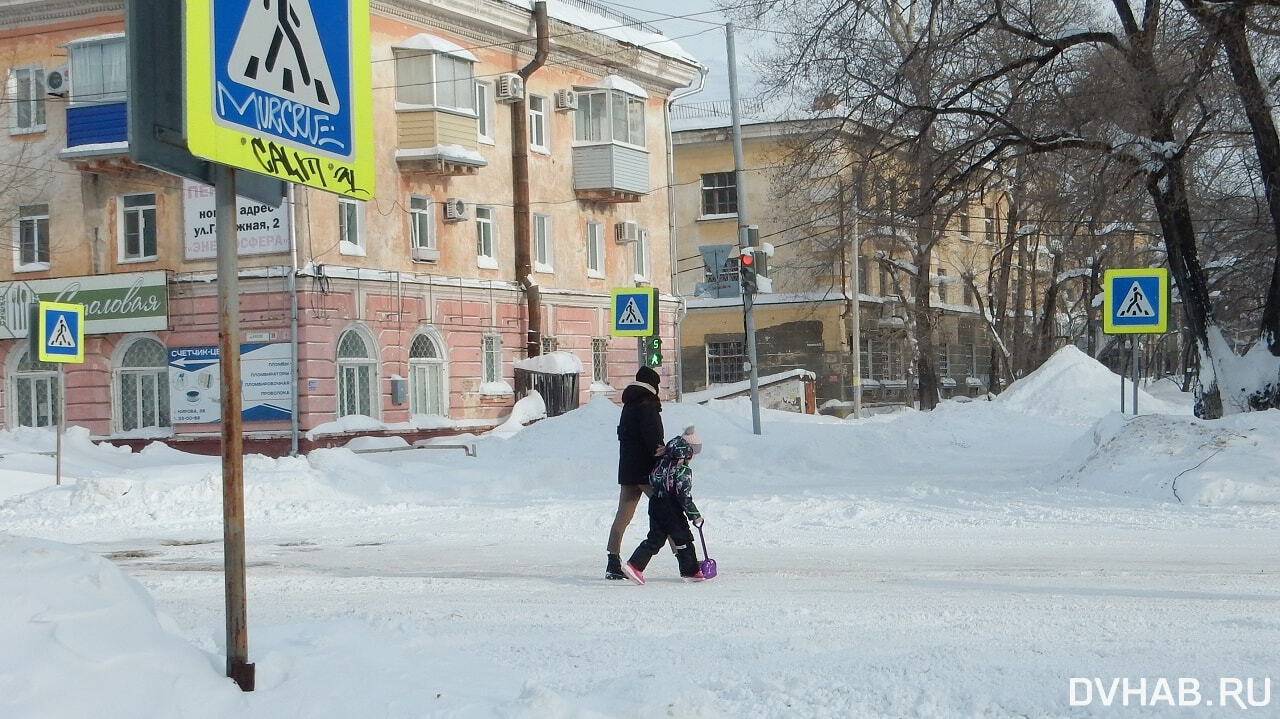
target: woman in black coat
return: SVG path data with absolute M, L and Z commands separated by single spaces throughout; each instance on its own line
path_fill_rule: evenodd
M 620 486 L 619 503 L 608 539 L 606 579 L 626 579 L 621 569 L 620 550 L 624 533 L 634 514 L 641 495 L 651 493 L 648 477 L 664 444 L 664 434 L 661 416 L 661 402 L 658 395 L 659 374 L 650 367 L 641 367 L 634 382 L 629 383 L 622 393 L 622 411 L 617 429 L 619 444 L 618 482 Z

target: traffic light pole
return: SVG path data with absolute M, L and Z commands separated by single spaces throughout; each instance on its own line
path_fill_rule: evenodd
M 733 23 L 726 23 L 727 53 L 735 178 L 739 247 L 744 248 L 752 246 L 748 231 L 747 202 L 743 169 L 744 165 L 736 67 L 736 59 Z M 753 295 L 750 291 L 743 291 L 743 302 L 746 363 L 749 374 L 752 414 L 753 434 L 761 435 L 761 425 L 759 401 L 759 382 L 758 378 Z

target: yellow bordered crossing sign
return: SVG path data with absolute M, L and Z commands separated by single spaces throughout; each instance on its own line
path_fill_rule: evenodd
M 37 353 L 39 361 L 61 363 L 82 363 L 84 359 L 84 308 L 83 304 L 60 303 L 42 301 L 38 303 L 36 330 L 38 336 Z
M 1163 333 L 1167 331 L 1169 306 L 1169 278 L 1167 268 L 1144 268 L 1140 269 L 1111 269 L 1105 271 L 1103 280 L 1104 296 L 1103 330 L 1107 334 Z
M 186 132 L 189 152 L 201 158 L 359 199 L 372 199 L 374 189 L 369 0 L 279 0 L 271 4 L 249 0 L 186 0 Z
M 611 292 L 611 314 L 612 318 L 611 335 L 623 337 L 629 336 L 640 337 L 656 334 L 657 292 L 655 288 L 632 288 L 614 288 Z

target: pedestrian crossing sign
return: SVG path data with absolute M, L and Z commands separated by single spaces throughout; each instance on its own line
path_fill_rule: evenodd
M 370 200 L 374 193 L 374 170 L 370 54 L 370 0 L 279 0 L 265 3 L 248 0 L 187 0 L 185 40 L 186 80 L 186 136 L 191 154 L 219 163 L 359 199 Z
M 1103 330 L 1107 334 L 1163 333 L 1167 331 L 1169 298 L 1169 287 L 1168 272 L 1166 268 L 1145 268 L 1141 269 L 1111 269 L 1104 273 L 1104 301 Z
M 611 330 L 611 336 L 630 336 L 641 337 L 656 334 L 657 291 L 652 288 L 613 288 L 611 302 L 613 322 Z
M 41 301 L 38 306 L 36 330 L 39 338 L 37 348 L 38 360 L 44 362 L 79 363 L 84 362 L 84 306 L 80 304 L 58 303 Z

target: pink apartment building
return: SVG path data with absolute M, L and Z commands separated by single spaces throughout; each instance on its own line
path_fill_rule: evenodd
M 448 0 L 434 3 L 375 3 L 370 25 L 376 191 L 362 202 L 295 184 L 279 209 L 242 198 L 238 214 L 242 399 L 247 450 L 272 452 L 344 441 L 351 433 L 380 432 L 415 436 L 481 430 L 502 421 L 517 399 L 517 364 L 556 350 L 579 360 L 578 401 L 622 387 L 637 370 L 637 339 L 612 336 L 611 291 L 619 286 L 656 288 L 660 334 L 673 336 L 677 302 L 672 294 L 667 165 L 667 102 L 698 75 L 699 64 L 673 42 L 592 2 L 557 3 L 546 24 L 548 54 L 526 79 L 516 74 L 536 56 L 538 25 L 526 2 Z M 6 64 L 8 133 L 0 142 L 0 214 L 12 227 L 13 261 L 0 264 L 0 417 L 6 427 L 54 425 L 65 399 L 65 420 L 104 440 L 151 440 L 216 447 L 218 414 L 218 318 L 212 189 L 141 165 L 131 159 L 128 132 L 128 56 L 123 3 L 91 0 L 0 1 L 0 63 Z M 36 298 L 85 304 L 85 362 L 59 369 L 29 356 L 26 307 Z M 527 198 L 514 183 L 518 163 L 528 163 Z

